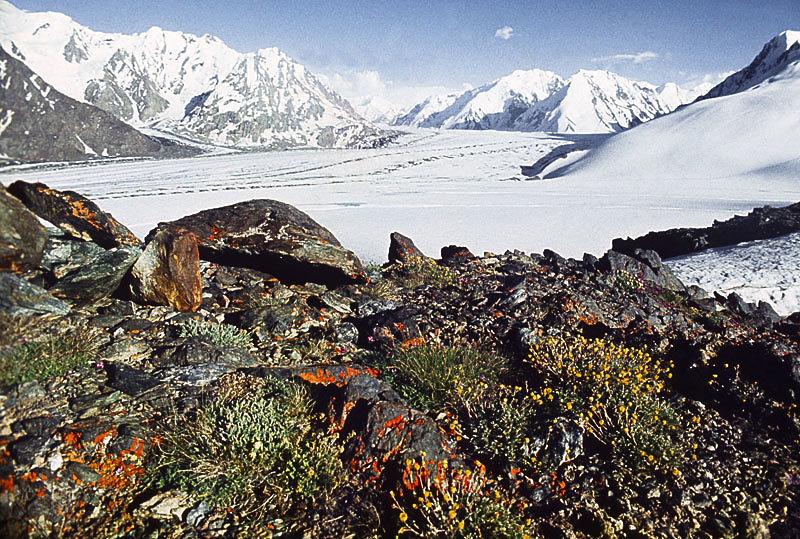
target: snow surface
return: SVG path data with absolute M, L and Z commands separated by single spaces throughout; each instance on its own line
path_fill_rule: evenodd
M 800 310 L 800 265 L 797 260 L 800 255 L 800 233 L 794 233 L 776 239 L 748 242 L 737 245 L 709 250 L 694 254 L 665 261 L 684 281 L 695 283 L 708 290 L 717 290 L 725 294 L 735 292 L 750 301 L 766 301 L 772 304 L 779 314 L 786 315 Z
M 800 59 L 790 64 L 768 82 L 744 92 L 697 102 L 666 116 L 656 119 L 614 136 L 577 162 L 551 174 L 598 178 L 617 177 L 650 185 L 675 179 L 694 179 L 696 184 L 724 178 L 753 176 L 754 183 L 758 177 L 773 175 L 780 178 L 798 178 L 800 171 Z
M 772 173 L 702 181 L 688 178 L 652 182 L 615 176 L 569 177 L 557 180 L 523 181 L 518 165 L 531 163 L 564 143 L 596 144 L 607 136 L 553 135 L 488 131 L 446 131 L 417 129 L 402 137 L 397 145 L 377 150 L 299 150 L 263 153 L 241 153 L 172 160 L 106 161 L 66 167 L 27 167 L 0 171 L 0 182 L 7 184 L 17 179 L 43 182 L 55 188 L 75 190 L 87 195 L 142 237 L 160 221 L 172 220 L 200 210 L 255 198 L 274 198 L 298 206 L 331 231 L 363 260 L 386 261 L 389 234 L 396 230 L 411 237 L 424 252 L 435 257 L 443 245 L 465 245 L 478 254 L 516 249 L 526 252 L 542 252 L 546 247 L 573 258 L 589 252 L 599 255 L 609 249 L 612 239 L 680 226 L 707 226 L 715 219 L 726 219 L 766 204 L 780 206 L 800 200 L 800 183 L 794 178 Z
M 130 35 L 96 32 L 59 13 L 30 13 L 18 9 L 5 0 L 0 0 L 0 45 L 59 91 L 76 100 L 95 103 L 135 127 L 153 127 L 214 144 L 246 147 L 338 145 L 358 144 L 373 131 L 373 127 L 360 118 L 346 102 L 323 86 L 311 73 L 276 48 L 261 49 L 253 53 L 240 53 L 228 47 L 218 38 L 208 35 L 200 36 L 153 27 L 142 33 Z M 341 130 L 332 141 L 328 135 L 322 143 L 318 137 L 327 127 Z

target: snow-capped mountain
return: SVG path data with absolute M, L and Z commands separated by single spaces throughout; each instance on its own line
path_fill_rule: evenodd
M 358 115 L 347 103 L 300 65 L 277 49 L 265 49 L 245 54 L 235 51 L 211 35 L 198 36 L 154 27 L 142 34 L 127 35 L 96 32 L 59 13 L 29 13 L 18 9 L 5 0 L 0 0 L 0 45 L 46 79 L 58 90 L 75 99 L 93 104 L 136 126 L 153 126 L 214 144 L 242 146 L 372 146 L 385 135 Z
M 793 31 L 787 30 L 776 36 L 766 43 L 760 52 L 748 66 L 732 74 L 705 94 L 699 100 L 729 95 L 752 88 L 784 70 L 791 63 L 800 59 L 800 31 Z
M 551 72 L 533 69 L 528 71 L 518 71 L 484 86 L 461 93 L 430 97 L 393 121 L 393 125 L 400 125 L 457 129 L 485 129 L 562 132 L 616 132 L 672 111 L 678 106 L 694 99 L 697 95 L 687 95 L 676 86 L 662 89 L 648 83 L 633 81 L 610 72 L 582 70 L 566 80 Z
M 431 97 L 413 108 L 406 114 L 396 119 L 394 125 L 405 125 L 419 127 L 435 127 L 453 129 L 487 129 L 512 130 L 517 117 L 532 106 L 563 87 L 564 81 L 556 73 L 534 69 L 525 71 L 517 70 L 507 76 L 486 85 L 457 94 Z
M 83 160 L 95 157 L 133 156 L 154 155 L 161 151 L 161 145 L 99 108 L 73 100 L 54 89 L 44 80 L 0 47 L 0 164 L 62 160 Z
M 658 92 L 662 100 L 670 110 L 674 110 L 683 105 L 693 102 L 700 96 L 705 94 L 715 86 L 710 83 L 702 83 L 690 88 L 684 88 L 672 82 L 668 82 L 658 87 Z
M 781 62 L 756 62 L 755 65 L 771 65 L 767 79 L 757 74 L 767 72 L 752 65 L 728 79 L 738 84 L 721 85 L 725 92 L 733 92 L 716 98 L 700 100 L 670 114 L 609 138 L 596 148 L 562 168 L 552 170 L 547 177 L 571 175 L 600 179 L 606 178 L 627 179 L 638 181 L 668 181 L 674 178 L 695 178 L 699 181 L 711 181 L 718 179 L 746 178 L 751 181 L 771 182 L 781 178 L 796 178 L 800 173 L 800 146 L 796 143 L 800 129 L 800 58 L 775 51 L 771 46 L 798 32 L 785 32 L 768 43 L 757 59 L 782 58 Z M 784 51 L 794 51 L 796 46 L 790 44 Z M 759 84 L 751 82 L 762 77 Z
M 607 71 L 592 71 L 582 70 L 570 77 L 565 86 L 545 100 L 533 106 L 518 117 L 514 125 L 516 130 L 559 132 L 589 132 L 596 133 L 620 131 L 671 111 L 668 105 L 662 100 L 657 88 L 647 83 L 633 81 Z

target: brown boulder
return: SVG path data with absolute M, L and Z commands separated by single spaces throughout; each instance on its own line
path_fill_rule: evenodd
M 94 242 L 107 249 L 118 247 L 141 247 L 141 241 L 127 228 L 84 196 L 72 191 L 60 191 L 52 189 L 41 183 L 32 184 L 22 181 L 16 181 L 7 188 L 9 192 L 22 201 L 25 206 L 40 217 L 57 226 L 65 232 L 77 238 Z
M 137 300 L 170 306 L 179 311 L 188 312 L 196 311 L 202 303 L 202 282 L 200 273 L 198 248 L 194 235 L 189 231 L 176 227 L 168 227 L 158 232 L 146 246 L 143 252 L 131 270 L 131 290 L 133 297 Z
M 18 272 L 37 265 L 41 260 L 48 235 L 46 230 L 39 222 L 35 215 L 28 210 L 18 199 L 9 194 L 4 187 L 0 184 L 0 271 L 11 271 Z
M 289 283 L 315 282 L 331 286 L 363 282 L 367 279 L 360 261 L 351 251 L 344 249 L 332 233 L 295 207 L 275 200 L 260 199 L 243 202 L 223 207 L 205 210 L 169 223 L 162 223 L 147 235 L 148 240 L 161 230 L 171 225 L 182 227 L 196 235 L 200 258 L 223 265 L 245 267 L 272 274 L 281 281 Z

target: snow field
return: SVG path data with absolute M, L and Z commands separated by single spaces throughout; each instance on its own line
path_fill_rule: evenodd
M 171 160 L 110 161 L 63 167 L 18 168 L 0 172 L 0 182 L 6 185 L 17 179 L 43 182 L 55 188 L 76 190 L 91 198 L 142 237 L 157 224 L 205 209 L 254 198 L 274 198 L 297 206 L 327 228 L 363 260 L 386 261 L 389 234 L 394 230 L 410 236 L 425 253 L 437 257 L 442 246 L 452 244 L 465 245 L 478 254 L 518 249 L 524 252 L 541 252 L 547 247 L 565 256 L 580 257 L 585 251 L 600 255 L 611 247 L 611 239 L 679 226 L 709 226 L 714 219 L 726 219 L 765 204 L 783 205 L 800 200 L 800 183 L 777 174 L 705 180 L 681 179 L 653 181 L 620 177 L 567 177 L 556 180 L 524 181 L 518 166 L 531 163 L 557 146 L 592 137 L 484 131 L 412 130 L 391 147 L 375 150 L 302 150 L 261 153 L 240 153 Z M 695 274 L 677 269 L 682 279 Z

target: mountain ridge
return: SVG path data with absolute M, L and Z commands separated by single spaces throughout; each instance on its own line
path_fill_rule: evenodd
M 517 70 L 506 76 L 474 89 L 443 95 L 431 96 L 387 123 L 396 126 L 431 127 L 450 129 L 495 129 L 517 131 L 590 132 L 617 132 L 672 111 L 679 106 L 692 101 L 698 95 L 690 90 L 682 89 L 673 83 L 657 87 L 649 83 L 631 80 L 611 72 L 600 70 L 581 70 L 566 80 L 550 70 Z
M 32 71 L 23 62 L 8 54 L 0 45 L 0 164 L 6 164 L 45 161 L 80 160 L 101 157 L 155 156 L 164 152 L 160 143 L 142 134 L 105 111 L 91 105 L 79 102 L 57 91 L 40 76 Z
M 250 53 L 239 53 L 212 35 L 201 36 L 153 27 L 142 33 L 128 35 L 96 32 L 59 13 L 31 13 L 20 10 L 5 0 L 0 1 L 0 44 L 68 97 L 95 105 L 136 127 L 154 127 L 216 145 L 244 147 L 368 147 L 385 142 L 387 133 L 360 117 L 345 100 L 321 82 L 305 68 L 276 48 L 266 48 Z M 260 98 L 248 98 L 248 90 L 254 90 Z

